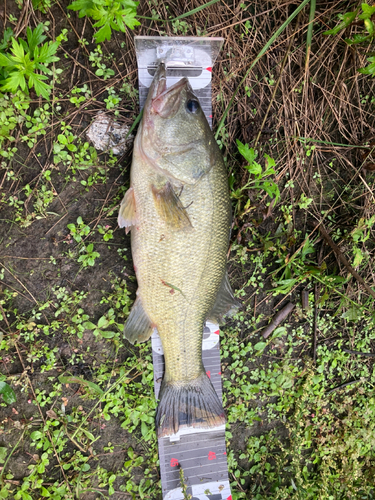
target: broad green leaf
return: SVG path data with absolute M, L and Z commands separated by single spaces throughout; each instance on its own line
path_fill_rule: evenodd
M 364 20 L 372 18 L 370 17 L 375 14 L 375 5 L 371 6 L 366 3 L 362 3 L 362 5 L 361 5 L 363 13 L 357 17 Z
M 77 376 L 59 376 L 59 381 L 63 384 L 71 384 L 76 383 L 82 385 L 91 389 L 100 396 L 104 394 L 102 390 L 98 385 L 94 383 Z
M 109 321 L 104 317 L 106 316 L 102 316 L 102 318 L 101 316 L 98 322 L 98 328 L 105 328 L 109 325 Z
M 145 438 L 149 430 L 147 425 L 146 423 L 142 421 L 141 426 L 141 432 L 143 437 Z
M 258 343 L 254 345 L 254 349 L 258 351 L 260 351 L 264 349 L 266 347 L 267 343 L 265 342 L 258 342 Z
M 8 48 L 8 44 L 14 36 L 13 30 L 9 27 L 8 27 L 4 30 L 3 35 L 3 39 L 1 43 L 0 44 L 0 51 L 5 50 Z
M 57 139 L 58 137 L 58 140 L 61 144 L 66 145 L 68 141 L 67 140 L 66 136 L 62 134 L 58 134 Z M 73 224 L 68 224 L 67 227 L 69 229 L 72 231 L 76 230 L 75 229 L 75 225 Z
M 334 28 L 330 30 L 324 32 L 323 35 L 335 35 L 339 33 L 342 30 L 346 28 L 355 20 L 357 13 L 357 11 L 352 11 L 354 12 L 349 12 L 343 15 L 343 19 L 341 23 Z
M 42 462 L 37 466 L 37 470 L 39 474 L 43 474 L 45 471 L 45 464 L 46 463 Z
M 94 435 L 90 432 L 83 428 L 81 429 L 84 434 L 92 441 L 95 441 L 95 439 Z M 87 468 L 86 470 L 88 470 Z
M 373 62 L 364 68 L 359 69 L 358 71 L 363 74 L 367 74 L 372 76 L 373 78 L 375 75 L 375 61 Z M 375 58 L 368 58 L 368 60 L 373 59 L 375 59 Z
M 19 44 L 13 37 L 12 44 L 12 51 L 14 55 L 14 59 L 18 62 L 22 63 L 24 59 L 25 55 L 25 53 L 24 49 L 21 44 Z
M 271 168 L 276 166 L 276 164 L 275 160 L 268 155 L 269 154 L 264 154 L 265 160 L 266 158 L 267 166 L 267 172 L 269 168 L 270 170 Z M 276 172 L 271 172 L 274 173 Z
M 79 17 L 82 17 L 86 15 L 89 15 L 89 11 L 93 9 L 95 3 L 91 0 L 77 0 L 70 4 L 67 8 L 75 11 L 80 10 Z
M 37 95 L 40 96 L 45 97 L 43 98 L 48 99 L 51 91 L 51 87 L 47 84 L 41 81 L 41 80 L 47 78 L 42 75 L 38 75 L 34 73 L 30 75 L 29 76 L 29 87 L 30 89 L 33 85 Z
M 0 447 L 0 463 L 4 463 L 7 457 L 8 453 L 8 449 L 5 447 Z
M 49 44 L 45 44 L 40 48 L 38 56 L 38 61 L 46 64 L 48 63 L 55 62 L 59 61 L 59 58 L 53 55 L 57 52 L 57 50 L 60 44 L 58 42 L 54 42 Z
M 249 148 L 248 144 L 242 144 L 237 138 L 236 142 L 237 142 L 238 149 L 241 154 L 248 162 L 251 165 L 254 161 L 257 156 L 257 154 L 254 150 L 253 148 Z
M 89 330 L 93 330 L 97 328 L 97 326 L 91 322 L 89 321 L 85 322 L 84 321 L 83 326 L 84 328 Z
M 110 331 L 100 331 L 100 335 L 104 338 L 108 339 L 113 338 L 116 334 L 116 332 Z
M 12 404 L 16 402 L 16 395 L 13 389 L 5 382 L 0 382 L 0 394 L 2 394 L 4 402 L 8 404 Z
M 275 202 L 276 201 L 278 200 L 280 196 L 280 192 L 278 186 L 272 181 L 265 181 L 264 183 L 260 184 L 259 183 L 259 187 L 264 189 L 271 198 L 275 198 Z
M 27 31 L 27 39 L 30 53 L 33 56 L 35 48 L 40 44 L 47 38 L 44 34 L 44 30 L 45 30 L 44 26 L 41 22 L 34 30 L 31 30 L 28 26 Z
M 15 93 L 22 82 L 21 77 L 24 81 L 24 77 L 18 73 L 11 73 L 9 77 L 5 80 L 4 79 L 4 84 L 1 88 L 1 90 L 5 90 L 6 91 L 8 90 L 12 92 Z M 25 82 L 24 85 L 25 87 Z
M 366 19 L 364 22 L 366 29 L 370 35 L 373 35 L 374 33 L 374 26 L 373 22 L 370 19 Z
M 347 311 L 342 314 L 341 317 L 346 319 L 349 321 L 356 321 L 361 318 L 362 314 L 360 309 L 353 304 L 347 310 Z
M 38 431 L 35 431 L 31 433 L 30 436 L 33 441 L 38 440 L 43 436 L 42 432 Z
M 365 42 L 371 39 L 372 38 L 371 35 L 363 34 L 356 34 L 351 38 L 345 39 L 345 42 L 349 45 L 357 44 Z
M 105 24 L 97 33 L 96 31 L 95 36 L 94 34 L 97 43 L 100 43 L 104 41 L 105 40 L 110 40 L 111 38 L 111 29 L 109 24 Z
M 130 29 L 134 29 L 134 27 L 140 25 L 140 22 L 135 18 L 136 14 L 137 13 L 128 13 L 130 14 L 126 14 L 123 18 L 125 23 Z
M 7 67 L 14 67 L 17 63 L 14 61 L 10 59 L 5 55 L 1 53 L 0 54 L 0 66 Z

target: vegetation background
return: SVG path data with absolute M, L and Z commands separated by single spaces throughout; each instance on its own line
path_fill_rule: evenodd
M 233 499 L 373 499 L 375 476 L 374 269 L 375 179 L 374 6 L 346 1 L 305 1 L 147 0 L 78 0 L 69 6 L 69 0 L 6 0 L 0 4 L 0 191 L 0 347 L 0 499 L 161 499 L 154 417 L 153 374 L 149 344 L 133 347 L 123 340 L 121 331 L 135 296 L 136 284 L 131 259 L 129 237 L 116 227 L 117 209 L 129 182 L 131 148 L 121 156 L 97 152 L 86 138 L 87 129 L 99 111 L 130 127 L 139 115 L 134 35 L 222 36 L 226 41 L 213 71 L 214 130 L 226 161 L 235 217 L 228 256 L 231 282 L 244 307 L 221 331 L 222 367 L 227 427 L 226 435 Z M 266 339 L 262 328 L 290 301 L 296 307 Z

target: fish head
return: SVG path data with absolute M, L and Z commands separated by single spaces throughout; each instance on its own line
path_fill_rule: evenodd
M 172 86 L 167 89 L 165 68 L 162 63 L 157 70 L 145 105 L 142 125 L 140 146 L 143 152 L 153 163 L 155 167 L 162 170 L 169 177 L 182 183 L 193 184 L 205 173 L 210 169 L 213 163 L 215 141 L 199 101 L 192 89 L 187 78 L 183 78 Z

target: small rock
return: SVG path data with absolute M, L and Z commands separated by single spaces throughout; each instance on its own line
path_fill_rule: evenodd
M 108 116 L 104 113 L 99 113 L 87 131 L 87 137 L 93 144 L 95 148 L 101 151 L 105 151 L 112 150 L 113 154 L 118 155 L 124 154 L 131 146 L 134 136 L 130 135 L 126 138 L 130 128 L 128 125 L 121 125 Z

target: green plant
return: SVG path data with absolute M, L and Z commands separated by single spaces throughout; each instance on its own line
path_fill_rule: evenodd
M 82 263 L 82 267 L 93 266 L 94 266 L 96 258 L 100 257 L 100 255 L 98 252 L 94 251 L 94 247 L 92 243 L 91 243 L 86 246 L 82 246 L 82 247 L 79 252 L 83 254 L 78 257 L 78 262 Z
M 100 234 L 101 234 L 104 241 L 106 242 L 112 239 L 113 239 L 113 231 L 109 225 L 104 226 L 98 225 L 97 229 Z
M 97 44 L 106 40 L 111 40 L 112 29 L 125 32 L 127 26 L 132 29 L 141 23 L 136 19 L 138 2 L 133 0 L 76 0 L 67 7 L 75 11 L 79 11 L 79 17 L 87 16 L 92 18 L 97 21 L 93 26 L 101 28 L 94 34 Z
M 12 44 L 11 55 L 0 52 L 0 68 L 3 68 L 3 78 L 1 90 L 16 92 L 19 88 L 25 92 L 34 87 L 36 94 L 48 99 L 53 87 L 44 82 L 53 74 L 47 65 L 60 59 L 54 55 L 60 45 L 60 41 L 50 42 L 40 45 L 47 37 L 43 34 L 46 27 L 41 23 L 33 30 L 27 27 L 27 42 L 21 39 L 17 42 L 15 38 L 12 38 Z
M 19 90 L 14 92 L 12 97 L 6 94 L 0 94 L 0 155 L 6 158 L 10 155 L 3 145 L 8 141 L 13 142 L 15 141 L 12 131 L 19 125 L 26 121 L 28 116 L 26 113 L 30 106 L 28 97 L 22 92 Z
M 86 83 L 81 88 L 75 87 L 71 90 L 72 97 L 69 99 L 71 103 L 75 104 L 76 107 L 78 107 L 84 102 L 91 97 L 91 92 Z M 85 94 L 83 95 L 78 95 L 80 94 Z
M 116 93 L 114 88 L 110 86 L 107 90 L 108 93 L 108 97 L 103 100 L 106 104 L 106 109 L 110 110 L 111 109 L 116 108 L 121 101 L 121 99 Z
M 3 380 L 7 380 L 5 375 L 0 375 L 0 395 L 2 395 L 2 397 L 3 401 L 7 404 L 12 404 L 16 402 L 16 396 L 14 390 Z
M 123 331 L 123 324 L 116 323 L 115 313 L 114 309 L 110 308 L 106 314 L 100 317 L 96 325 L 89 321 L 85 322 L 83 326 L 87 329 L 93 331 L 93 336 L 98 336 L 109 339 L 119 335 L 119 333 Z M 104 330 L 112 325 L 116 325 L 118 331 L 112 331 Z
M 246 184 L 237 189 L 234 189 L 235 178 L 233 173 L 228 180 L 232 198 L 237 200 L 237 204 L 236 208 L 238 212 L 241 207 L 241 201 L 246 190 L 250 189 L 265 190 L 267 194 L 277 202 L 280 196 L 279 188 L 275 182 L 265 178 L 276 173 L 273 167 L 276 165 L 275 160 L 266 154 L 264 155 L 266 164 L 264 171 L 260 163 L 256 162 L 257 154 L 253 148 L 249 148 L 248 144 L 243 144 L 237 139 L 238 150 L 248 163 L 245 167 L 249 174 L 249 179 Z M 248 212 L 250 208 L 250 200 L 248 199 L 244 207 L 242 215 Z
M 89 61 L 92 62 L 92 66 L 99 68 L 95 72 L 96 75 L 101 77 L 105 80 L 109 78 L 115 74 L 115 72 L 111 68 L 107 68 L 106 64 L 103 62 L 104 56 L 101 48 L 99 45 L 93 50 L 95 51 L 90 52 Z
M 87 236 L 88 236 L 91 230 L 89 226 L 84 223 L 82 218 L 80 215 L 77 219 L 77 225 L 76 225 L 72 223 L 68 224 L 67 227 L 69 229 L 71 237 L 78 243 L 82 242 L 82 239 Z
M 358 15 L 359 9 L 339 15 L 341 22 L 334 28 L 323 33 L 325 35 L 336 35 L 341 31 L 346 29 L 352 25 L 358 16 L 358 25 L 362 20 L 364 29 L 362 33 L 357 33 L 351 38 L 345 38 L 345 42 L 349 45 L 362 44 L 366 43 L 366 45 L 371 44 L 375 37 L 375 25 L 373 19 L 375 12 L 375 6 L 365 3 L 361 4 L 362 13 Z M 359 73 L 375 76 L 375 58 L 372 54 L 366 57 L 369 63 L 366 67 L 358 69 Z

